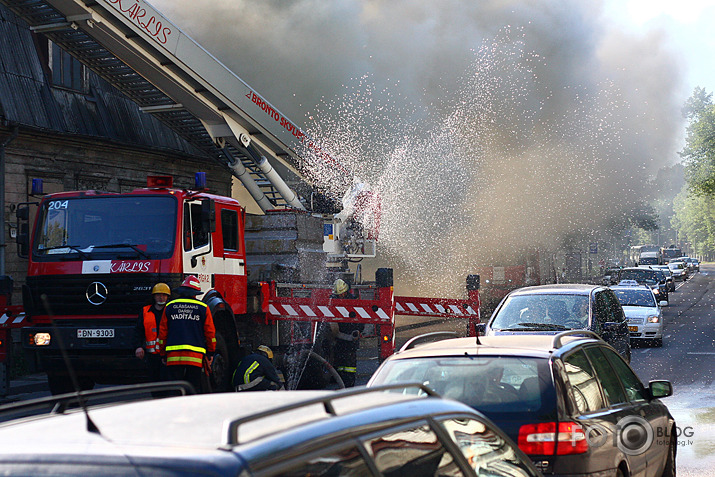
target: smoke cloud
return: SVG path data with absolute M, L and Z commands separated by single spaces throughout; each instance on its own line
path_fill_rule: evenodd
M 157 0 L 153 4 L 289 117 L 312 133 L 322 146 L 382 195 L 381 247 L 386 260 L 415 285 L 430 288 L 432 294 L 449 292 L 477 267 L 496 263 L 530 247 L 556 248 L 571 237 L 591 236 L 633 214 L 649 197 L 647 179 L 659 168 L 674 162 L 683 125 L 680 114 L 683 69 L 664 29 L 637 34 L 611 29 L 598 1 L 564 0 L 504 0 L 431 2 L 414 0 L 293 0 L 222 0 L 209 3 Z M 309 160 L 303 173 L 338 196 L 344 191 L 345 178 Z

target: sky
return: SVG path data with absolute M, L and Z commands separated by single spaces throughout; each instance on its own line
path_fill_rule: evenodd
M 651 29 L 663 29 L 668 32 L 678 52 L 686 58 L 686 94 L 689 95 L 696 86 L 704 87 L 708 92 L 715 92 L 715 22 L 715 3 L 711 0 L 610 0 L 607 5 L 608 14 L 625 29 L 631 29 L 642 32 Z
M 678 162 L 686 127 L 680 110 L 696 85 L 715 92 L 712 47 L 715 9 L 705 2 L 638 0 L 363 0 L 217 0 L 208 4 L 191 0 L 153 0 L 155 6 L 295 123 L 300 125 L 353 174 L 349 179 L 366 183 L 381 197 L 380 249 L 396 270 L 433 291 L 459 282 L 481 264 L 503 263 L 532 247 L 550 249 L 601 240 L 605 230 L 628 227 L 629 221 L 655 199 L 646 181 L 660 169 Z M 318 187 L 339 198 L 345 190 L 345 177 L 306 152 L 302 173 Z

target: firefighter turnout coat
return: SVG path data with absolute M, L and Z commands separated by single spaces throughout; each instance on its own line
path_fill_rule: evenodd
M 148 354 L 159 354 L 158 337 L 158 332 L 160 323 L 163 313 L 163 309 L 157 310 L 154 304 L 143 307 L 139 323 L 137 325 L 136 335 L 137 347 L 143 346 Z
M 213 354 L 216 346 L 215 329 L 212 316 L 210 310 L 206 304 L 193 298 L 180 298 L 166 303 L 159 330 L 159 346 L 161 354 L 167 356 L 167 366 L 177 365 L 202 366 L 203 358 L 206 353 Z

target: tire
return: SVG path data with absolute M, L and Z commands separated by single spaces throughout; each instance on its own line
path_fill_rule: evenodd
M 670 444 L 668 450 L 668 455 L 666 461 L 664 470 L 661 477 L 676 477 L 676 448 L 677 444 L 674 438 L 671 437 Z M 674 433 L 674 430 L 670 431 Z
M 663 339 L 662 338 L 658 338 L 653 340 L 653 346 L 656 347 L 662 347 L 663 343 Z

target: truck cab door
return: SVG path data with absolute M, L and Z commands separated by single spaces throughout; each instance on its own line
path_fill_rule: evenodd
M 215 228 L 215 217 L 212 218 L 213 201 L 208 199 L 186 201 L 183 206 L 182 246 L 183 252 L 183 274 L 197 276 L 201 284 L 202 290 L 206 292 L 213 287 L 213 277 L 217 264 L 213 256 L 213 232 Z

